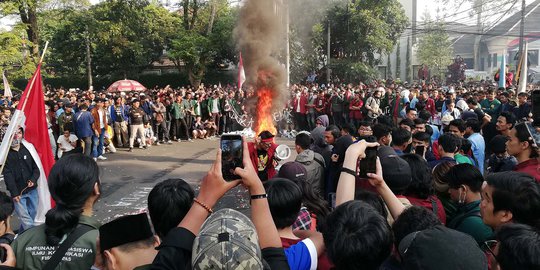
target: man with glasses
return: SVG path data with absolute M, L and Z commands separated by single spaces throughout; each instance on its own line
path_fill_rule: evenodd
M 274 136 L 271 132 L 267 131 L 263 131 L 256 137 L 254 142 L 249 142 L 248 145 L 249 154 L 253 165 L 257 170 L 258 175 L 261 181 L 265 181 L 275 176 L 277 172 L 275 168 L 277 164 L 277 162 L 274 158 L 275 151 L 277 146 L 274 142 Z

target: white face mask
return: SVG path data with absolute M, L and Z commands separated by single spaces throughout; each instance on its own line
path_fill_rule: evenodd
M 13 138 L 11 145 L 12 148 L 19 146 L 21 143 L 21 139 L 15 138 Z

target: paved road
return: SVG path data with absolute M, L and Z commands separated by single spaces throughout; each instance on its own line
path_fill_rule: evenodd
M 124 149 L 119 149 L 117 153 L 106 155 L 108 160 L 98 162 L 101 170 L 102 196 L 95 208 L 95 215 L 100 221 L 104 222 L 129 213 L 137 213 L 145 210 L 147 206 L 147 200 L 148 194 L 157 182 L 170 178 L 182 178 L 196 188 L 200 180 L 206 173 L 215 159 L 216 150 L 219 145 L 219 140 L 198 140 L 194 142 L 176 142 L 170 145 L 153 146 L 146 150 L 135 149 L 131 154 Z M 215 208 L 228 207 L 235 208 L 245 213 L 249 212 L 249 202 L 246 191 L 241 187 L 237 187 L 226 194 Z M 279 140 L 278 143 L 285 143 L 293 148 L 294 140 Z

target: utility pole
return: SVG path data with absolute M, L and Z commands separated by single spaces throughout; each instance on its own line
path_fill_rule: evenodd
M 327 42 L 327 82 L 329 85 L 331 81 L 330 75 L 331 77 L 330 64 L 331 53 L 330 51 L 331 43 L 330 38 L 331 40 L 331 27 L 330 18 L 328 18 L 328 23 Z
M 286 44 L 286 53 L 285 51 L 286 57 L 286 76 L 287 86 L 290 86 L 290 37 L 289 39 L 290 33 L 290 18 L 289 11 L 290 7 L 289 5 L 289 1 L 285 1 L 284 5 L 285 9 L 285 24 Z
M 528 52 L 524 52 L 524 37 L 525 19 L 526 1 L 524 0 L 522 0 L 521 14 L 520 29 L 519 49 L 519 53 L 520 57 L 523 57 L 523 54 Z M 528 63 L 524 63 L 525 65 Z M 525 74 L 524 74 L 525 76 L 527 75 Z M 521 73 L 520 76 L 522 75 Z
M 91 68 L 91 58 L 90 43 L 88 26 L 86 26 L 86 38 L 85 36 L 86 42 L 86 49 L 87 67 L 88 85 L 88 89 L 93 89 L 92 69 Z
M 476 7 L 477 17 L 477 34 L 475 38 L 474 47 L 474 70 L 480 70 L 480 43 L 482 36 L 483 32 L 482 19 L 482 14 L 484 1 L 482 0 L 477 0 L 473 3 Z

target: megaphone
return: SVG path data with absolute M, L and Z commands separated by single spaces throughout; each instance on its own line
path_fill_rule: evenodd
M 291 155 L 291 151 L 290 147 L 284 144 L 278 145 L 275 151 L 275 156 L 278 160 L 279 161 L 288 159 Z

